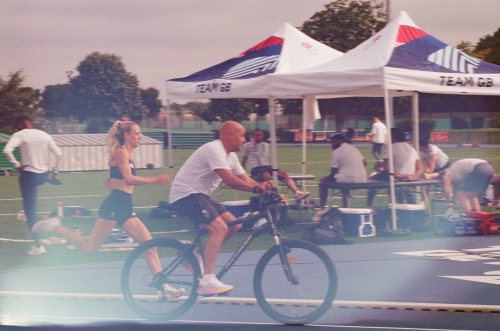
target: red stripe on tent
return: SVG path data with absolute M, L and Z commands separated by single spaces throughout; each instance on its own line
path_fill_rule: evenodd
M 275 45 L 281 45 L 284 43 L 284 39 L 279 37 L 272 36 L 242 53 L 240 56 L 242 56 L 249 52 L 258 50 Z
M 399 29 L 398 34 L 396 41 L 399 43 L 406 43 L 411 41 L 428 35 L 427 33 L 420 29 L 415 27 L 403 25 L 401 25 Z

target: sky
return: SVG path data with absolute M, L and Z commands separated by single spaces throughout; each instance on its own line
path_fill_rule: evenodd
M 160 91 L 160 98 L 165 99 L 165 80 L 185 76 L 233 57 L 270 36 L 286 22 L 298 28 L 315 13 L 324 9 L 329 0 L 104 0 L 0 0 L 0 76 L 5 80 L 12 73 L 22 69 L 25 76 L 24 85 L 43 90 L 48 85 L 68 83 L 67 73 L 73 70 L 73 76 L 78 74 L 76 66 L 92 52 L 115 54 L 121 57 L 127 70 L 138 77 L 141 88 L 154 87 Z M 493 34 L 500 26 L 500 0 L 390 0 L 391 17 L 404 10 L 419 27 L 436 38 L 454 47 L 461 41 L 468 41 L 475 45 L 482 37 Z

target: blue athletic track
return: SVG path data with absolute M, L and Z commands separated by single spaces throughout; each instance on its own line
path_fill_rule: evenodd
M 334 262 L 338 275 L 338 292 L 332 307 L 325 315 L 314 323 L 315 327 L 339 330 L 500 330 L 500 236 L 478 236 L 361 244 L 342 246 L 323 246 Z M 255 303 L 252 286 L 253 270 L 263 251 L 250 251 L 244 253 L 223 280 L 235 287 L 229 297 L 213 297 L 202 300 L 177 320 L 162 324 L 153 324 L 142 319 L 129 309 L 121 297 L 120 286 L 121 262 L 4 271 L 0 273 L 0 330 L 25 330 L 25 327 L 43 330 L 177 330 L 257 330 L 273 328 L 283 330 L 296 327 L 279 325 L 267 316 Z M 218 264 L 224 263 L 230 254 L 221 254 Z

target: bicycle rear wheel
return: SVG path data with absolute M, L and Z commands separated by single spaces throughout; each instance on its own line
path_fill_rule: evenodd
M 325 251 L 315 244 L 300 240 L 287 240 L 283 242 L 284 255 L 289 264 L 291 272 L 298 282 L 294 285 L 287 277 L 280 258 L 280 246 L 274 246 L 265 253 L 259 261 L 255 270 L 253 283 L 255 295 L 259 305 L 267 315 L 279 322 L 286 324 L 303 324 L 310 323 L 323 315 L 331 306 L 337 290 L 337 276 L 333 263 Z
M 196 292 L 201 275 L 198 261 L 192 252 L 185 253 L 182 260 L 174 263 L 175 258 L 186 248 L 185 244 L 178 241 L 166 238 L 148 240 L 135 248 L 126 260 L 122 270 L 121 279 L 122 292 L 129 307 L 140 316 L 150 320 L 167 321 L 178 317 L 187 311 L 195 302 L 197 298 Z M 163 272 L 162 280 L 159 285 L 164 282 L 177 289 L 182 286 L 186 292 L 178 298 L 166 298 L 158 288 L 158 283 L 153 281 L 153 276 L 147 265 L 145 254 L 153 252 L 158 252 Z M 191 265 L 192 272 L 185 268 L 187 264 Z

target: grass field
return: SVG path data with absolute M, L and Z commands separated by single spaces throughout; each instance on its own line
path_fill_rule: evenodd
M 24 222 L 18 221 L 15 216 L 23 208 L 18 183 L 18 175 L 0 177 L 0 270 L 74 264 L 113 260 L 122 261 L 130 252 L 126 250 L 102 251 L 90 257 L 78 251 L 70 251 L 64 246 L 46 246 L 48 253 L 40 256 L 28 256 L 27 253 L 33 243 Z M 94 216 L 107 193 L 104 182 L 108 175 L 106 171 L 94 172 L 71 172 L 59 174 L 64 185 L 58 186 L 47 184 L 40 186 L 38 198 L 38 214 L 40 219 L 56 209 L 58 202 L 62 202 L 64 206 L 83 206 L 92 210 Z M 148 217 L 152 207 L 157 206 L 160 200 L 168 201 L 169 185 L 136 187 L 134 195 L 135 211 L 148 227 L 155 237 L 167 236 L 179 239 L 191 239 L 192 233 L 175 231 L 188 230 L 192 227 L 190 221 L 184 218 L 156 219 Z M 326 144 L 321 146 L 310 146 L 307 150 L 307 173 L 315 175 L 317 180 L 305 183 L 313 198 L 318 198 L 317 181 L 320 178 L 328 173 L 331 153 L 330 145 Z M 482 148 L 443 148 L 453 161 L 458 159 L 471 157 L 489 160 L 497 170 L 500 170 L 500 148 L 492 147 Z M 289 172 L 301 173 L 301 147 L 297 145 L 278 145 L 278 159 L 279 167 Z M 378 241 L 399 240 L 415 240 L 425 238 L 435 238 L 430 220 L 426 222 L 426 231 L 412 234 L 406 237 L 382 237 L 352 238 L 356 244 Z M 313 214 L 306 210 L 301 213 L 301 219 L 296 211 L 290 211 L 288 215 L 296 220 L 295 225 L 284 228 L 285 234 L 290 237 L 299 238 L 305 227 L 312 225 L 310 221 Z M 79 227 L 85 236 L 89 234 L 96 217 L 88 218 L 64 218 L 63 223 L 70 228 Z M 194 150 L 173 150 L 174 174 Z M 240 232 L 223 247 L 224 251 L 233 251 L 246 233 Z M 367 168 L 370 173 L 375 161 L 371 154 L 371 146 L 360 146 L 359 148 L 369 162 Z M 252 248 L 268 248 L 272 243 L 270 236 L 263 236 L 252 244 Z M 138 171 L 143 177 L 168 172 L 167 168 Z M 234 191 L 224 189 L 218 201 L 235 200 Z M 376 198 L 375 207 L 387 206 L 387 197 Z M 363 207 L 366 201 L 365 197 L 354 198 L 354 206 Z M 251 194 L 240 192 L 238 199 L 247 199 Z M 365 195 L 365 190 L 357 190 L 356 195 Z M 167 154 L 165 150 L 165 164 L 168 165 Z M 42 234 L 46 239 L 50 236 Z M 334 201 L 335 205 L 341 201 Z

